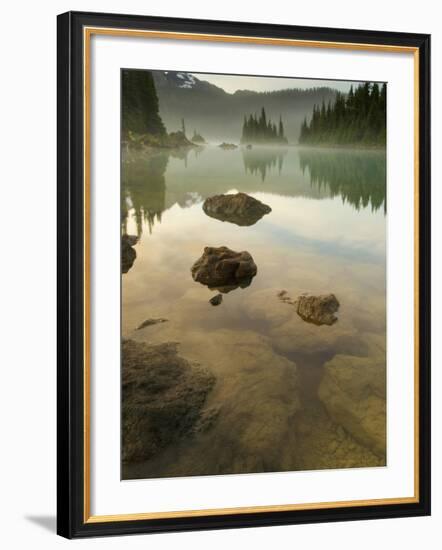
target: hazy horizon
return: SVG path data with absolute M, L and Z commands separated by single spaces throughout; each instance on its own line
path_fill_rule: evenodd
M 206 81 L 223 89 L 228 93 L 232 94 L 239 90 L 246 90 L 258 92 L 268 92 L 289 89 L 302 89 L 306 90 L 321 87 L 329 87 L 345 93 L 349 91 L 351 85 L 355 86 L 361 82 L 354 81 L 342 81 L 326 79 L 288 78 L 284 77 L 264 76 L 232 75 L 227 75 L 199 73 L 188 73 L 199 79 Z

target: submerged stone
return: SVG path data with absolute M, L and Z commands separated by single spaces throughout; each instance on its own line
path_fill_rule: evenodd
M 346 431 L 352 435 L 356 441 L 365 446 L 380 457 L 385 458 L 386 450 L 386 379 L 385 356 L 365 357 L 346 355 L 337 355 L 324 365 L 324 374 L 318 390 L 318 395 L 333 420 L 344 427 Z
M 257 272 L 257 267 L 253 260 L 252 256 L 246 251 L 236 252 L 224 246 L 220 247 L 205 247 L 203 254 L 194 264 L 191 269 L 192 276 L 195 281 L 205 285 L 212 289 L 216 289 L 223 293 L 226 293 L 239 287 L 244 288 L 250 285 Z
M 156 345 L 151 345 L 131 340 L 123 340 L 122 351 L 122 458 L 124 462 L 134 462 L 147 460 L 171 443 L 185 436 L 192 435 L 204 421 L 203 408 L 208 394 L 215 384 L 215 377 L 208 370 L 186 360 L 177 353 L 177 343 L 169 342 Z
M 144 321 L 138 326 L 136 330 L 140 330 L 146 327 L 161 323 L 167 322 L 168 320 L 169 319 L 161 318 L 149 318 Z
M 271 212 L 271 208 L 267 205 L 245 193 L 240 193 L 235 194 L 217 195 L 207 198 L 203 204 L 203 209 L 206 214 L 211 217 L 222 221 L 226 221 L 241 226 L 249 226 L 253 225 L 265 215 Z

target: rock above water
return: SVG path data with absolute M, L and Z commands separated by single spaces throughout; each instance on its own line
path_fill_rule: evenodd
M 217 294 L 208 301 L 214 306 L 220 305 L 222 302 L 223 298 L 221 294 Z
M 352 353 L 356 340 L 357 331 L 348 316 L 331 326 L 325 325 L 319 326 L 315 324 L 303 321 L 297 312 L 297 297 L 305 291 L 301 288 L 294 288 L 289 291 L 273 287 L 255 291 L 251 291 L 244 295 L 242 303 L 242 310 L 246 316 L 254 322 L 265 323 L 268 327 L 270 339 L 275 350 L 283 355 L 295 353 L 306 354 L 334 354 L 338 351 L 344 353 Z
M 134 248 L 132 248 L 138 241 L 138 237 L 136 236 L 124 234 L 121 238 L 121 267 L 122 273 L 127 273 L 132 266 L 136 258 L 136 252 Z
M 239 287 L 244 288 L 250 285 L 253 278 L 257 272 L 257 267 L 253 260 L 252 256 L 246 251 L 236 252 L 224 246 L 220 247 L 205 247 L 203 255 L 195 262 L 191 269 L 192 276 L 194 280 L 209 287 L 211 289 L 216 289 L 223 293 L 226 293 Z
M 122 353 L 122 457 L 124 462 L 134 462 L 147 460 L 171 443 L 187 435 L 189 436 L 199 429 L 200 424 L 204 424 L 205 415 L 203 409 L 208 394 L 215 383 L 215 377 L 207 370 L 180 357 L 177 352 L 177 344 L 170 342 L 155 345 L 151 345 L 131 340 L 123 340 Z
M 206 199 L 203 204 L 203 210 L 209 216 L 222 221 L 226 221 L 241 226 L 249 226 L 253 225 L 265 215 L 271 212 L 271 208 L 267 205 L 252 197 L 244 193 L 238 193 L 236 194 L 216 195 Z
M 386 380 L 385 355 L 372 357 L 360 357 L 348 355 L 336 355 L 333 359 L 325 364 L 323 377 L 319 387 L 318 394 L 332 419 L 339 424 L 359 442 L 381 457 L 385 459 L 386 447 Z
M 303 294 L 298 297 L 297 304 L 297 314 L 305 321 L 319 325 L 332 325 L 338 320 L 334 313 L 336 313 L 340 305 L 334 294 L 320 295 L 313 295 Z

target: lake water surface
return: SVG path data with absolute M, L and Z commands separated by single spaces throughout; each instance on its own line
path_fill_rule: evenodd
M 138 478 L 377 466 L 386 464 L 385 440 L 378 433 L 385 433 L 385 391 L 386 271 L 386 161 L 384 152 L 290 147 L 223 150 L 213 145 L 188 151 L 124 152 L 122 168 L 122 231 L 139 236 L 134 264 L 122 278 L 122 337 L 152 343 L 179 342 L 179 354 L 208 368 L 217 378 L 206 405 L 217 410 L 217 420 L 208 431 L 170 445 L 149 461 L 123 465 L 123 478 Z M 259 270 L 249 286 L 224 294 L 222 303 L 214 308 L 208 300 L 218 293 L 192 280 L 191 268 L 206 246 L 224 246 L 251 254 Z M 243 227 L 206 216 L 202 208 L 203 201 L 212 195 L 242 191 L 269 205 L 273 211 L 251 226 Z M 294 306 L 283 302 L 277 296 L 284 289 L 294 300 L 302 292 L 317 294 L 334 293 L 339 301 L 338 322 L 331 326 L 317 326 L 301 320 Z M 135 330 L 145 319 L 159 317 L 169 321 L 139 330 Z M 325 383 L 328 361 L 338 361 Z M 356 372 L 344 365 L 359 365 Z

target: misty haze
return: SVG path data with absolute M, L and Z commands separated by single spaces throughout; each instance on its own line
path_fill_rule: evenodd
M 386 122 L 387 88 L 384 83 L 289 79 L 126 69 L 121 71 L 121 217 L 122 343 L 121 462 L 123 479 L 235 474 L 386 466 Z

